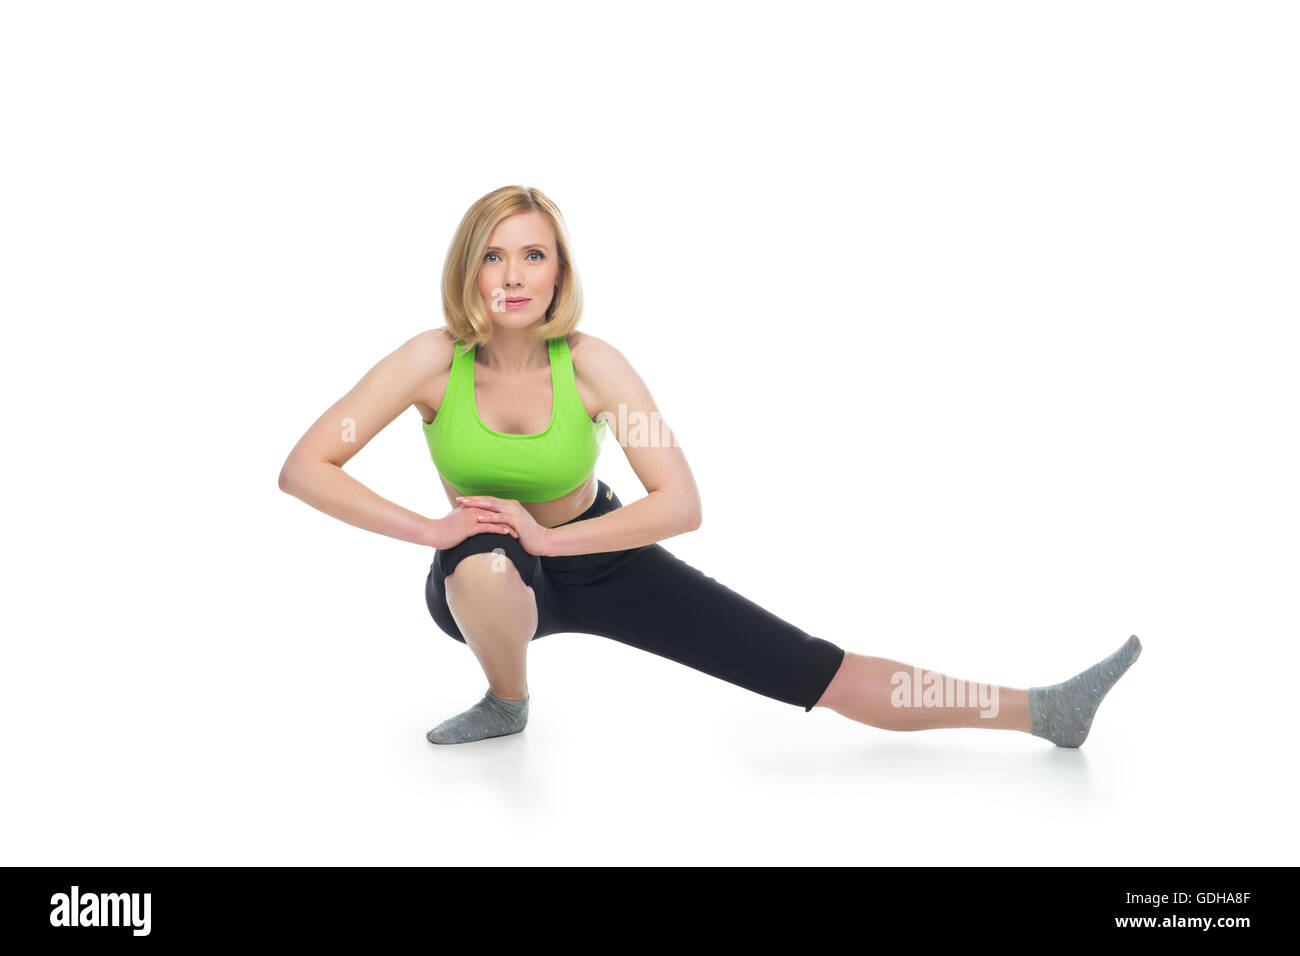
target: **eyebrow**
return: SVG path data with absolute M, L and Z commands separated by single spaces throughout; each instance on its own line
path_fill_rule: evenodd
M 539 248 L 549 252 L 549 247 L 542 243 L 531 243 L 520 247 L 521 249 L 534 248 Z M 489 246 L 483 251 L 506 251 L 501 247 Z

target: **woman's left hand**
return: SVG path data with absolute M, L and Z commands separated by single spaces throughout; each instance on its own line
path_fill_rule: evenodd
M 550 529 L 540 525 L 526 509 L 517 500 L 499 498 L 486 495 L 463 496 L 456 499 L 462 506 L 481 508 L 495 513 L 495 517 L 481 516 L 481 520 L 508 525 L 516 531 L 519 544 L 530 554 L 541 556 L 545 555 L 545 545 Z

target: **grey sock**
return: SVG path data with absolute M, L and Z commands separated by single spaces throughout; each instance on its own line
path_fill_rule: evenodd
M 1061 747 L 1078 748 L 1087 738 L 1093 718 L 1102 699 L 1140 654 L 1142 647 L 1136 635 L 1132 635 L 1119 650 L 1097 664 L 1064 682 L 1047 687 L 1030 687 L 1028 693 L 1028 703 L 1032 720 L 1032 734 L 1049 740 Z
M 527 724 L 529 699 L 511 700 L 498 697 L 489 688 L 484 697 L 467 711 L 443 721 L 426 735 L 429 742 L 436 744 L 455 744 L 517 733 L 523 730 Z

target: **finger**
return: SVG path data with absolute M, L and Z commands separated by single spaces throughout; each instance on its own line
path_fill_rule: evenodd
M 509 519 L 499 515 L 495 515 L 487 518 L 482 518 L 477 522 L 481 527 L 494 528 L 503 528 L 514 537 L 518 538 L 518 531 L 510 524 L 506 523 Z

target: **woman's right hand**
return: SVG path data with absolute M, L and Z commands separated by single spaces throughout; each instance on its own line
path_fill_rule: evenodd
M 458 507 L 446 516 L 433 521 L 434 533 L 434 547 L 442 551 L 460 544 L 468 537 L 477 533 L 492 532 L 509 534 L 517 538 L 518 534 L 512 527 L 488 519 L 497 518 L 496 512 L 476 507 Z M 485 520 L 479 520 L 480 516 L 484 516 Z

